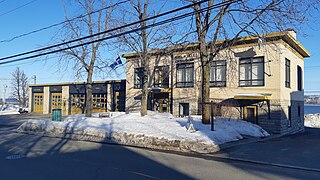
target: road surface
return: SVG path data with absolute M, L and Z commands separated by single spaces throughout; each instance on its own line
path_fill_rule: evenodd
M 85 179 L 85 180 L 108 179 L 247 179 L 318 179 L 320 173 L 308 171 L 277 167 L 236 161 L 218 159 L 213 157 L 203 156 L 196 156 L 155 151 L 140 148 L 126 147 L 118 145 L 113 145 L 54 138 L 23 134 L 19 134 L 11 131 L 7 131 L 29 118 L 19 118 L 19 116 L 10 117 L 12 123 L 4 127 L 3 123 L 11 121 L 7 118 L 0 117 L 0 130 L 4 133 L 0 133 L 0 167 L 1 179 L 6 180 L 17 180 L 21 179 L 40 180 Z

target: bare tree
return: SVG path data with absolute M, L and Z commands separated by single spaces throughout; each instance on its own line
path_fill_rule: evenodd
M 13 80 L 12 78 L 13 95 L 19 102 L 21 106 L 25 107 L 27 106 L 28 96 L 28 79 L 26 75 L 23 70 L 21 70 L 18 66 L 15 71 L 12 74 Z
M 62 29 L 62 37 L 60 38 L 62 42 L 65 42 L 76 39 L 86 36 L 93 36 L 87 40 L 80 40 L 75 43 L 80 45 L 84 43 L 90 42 L 89 44 L 80 46 L 81 47 L 66 50 L 61 52 L 61 63 L 66 67 L 72 66 L 76 76 L 80 78 L 83 74 L 86 75 L 86 92 L 85 111 L 85 115 L 88 117 L 92 115 L 92 90 L 93 76 L 95 69 L 101 69 L 106 63 L 101 57 L 102 50 L 105 50 L 107 43 L 105 41 L 101 41 L 93 42 L 99 39 L 105 38 L 108 34 L 106 30 L 110 29 L 111 25 L 111 20 L 112 14 L 116 6 L 112 0 L 70 0 L 69 3 L 75 3 L 78 11 L 88 15 L 83 16 L 79 19 L 75 19 L 69 20 L 67 15 L 67 11 L 65 9 L 65 17 L 68 22 Z M 67 48 L 76 44 L 66 44 Z M 94 36 L 94 35 L 99 33 L 99 35 Z M 108 6 L 110 8 L 105 8 Z M 96 11 L 100 9 L 100 11 Z
M 218 55 L 221 50 L 229 48 L 236 42 L 237 38 L 243 35 L 251 35 L 260 36 L 262 34 L 274 31 L 282 31 L 288 28 L 294 28 L 299 29 L 299 26 L 307 20 L 308 13 L 311 8 L 316 8 L 320 1 L 283 0 L 264 0 L 260 1 L 250 0 L 209 0 L 206 2 L 201 4 L 197 4 L 193 7 L 195 14 L 194 22 L 196 30 L 196 41 L 199 45 L 199 51 L 202 70 L 202 86 L 201 90 L 202 100 L 202 122 L 206 124 L 210 122 L 210 107 L 209 103 L 210 99 L 210 62 Z M 195 3 L 200 2 L 200 0 L 182 0 L 185 1 Z M 224 42 L 216 43 L 219 39 L 224 40 Z
M 157 21 L 156 20 L 148 21 L 143 21 L 148 18 L 155 15 L 160 14 L 161 11 L 166 2 L 162 3 L 157 10 L 153 9 L 149 9 L 153 3 L 158 3 L 160 2 L 149 0 L 131 0 L 130 3 L 132 8 L 127 10 L 123 8 L 122 12 L 123 16 L 121 17 L 122 21 L 117 23 L 121 25 L 125 25 L 130 23 L 130 21 L 140 21 L 140 23 L 135 26 L 128 27 L 127 29 L 122 29 L 121 32 L 122 32 L 139 28 L 143 30 L 127 34 L 120 37 L 118 39 L 126 48 L 128 50 L 132 51 L 137 54 L 140 60 L 143 71 L 143 83 L 141 93 L 142 93 L 141 104 L 141 111 L 140 109 L 141 116 L 147 115 L 148 90 L 150 70 L 149 67 L 150 49 L 160 47 L 164 47 L 170 42 L 173 35 L 172 31 L 167 28 L 169 26 L 162 26 L 146 29 L 147 25 L 149 25 Z

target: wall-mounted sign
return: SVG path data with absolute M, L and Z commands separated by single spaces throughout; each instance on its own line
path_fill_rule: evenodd
M 44 87 L 40 86 L 42 87 L 32 87 L 32 92 L 35 93 L 43 93 L 44 89 Z
M 62 92 L 62 86 L 50 86 L 50 92 Z

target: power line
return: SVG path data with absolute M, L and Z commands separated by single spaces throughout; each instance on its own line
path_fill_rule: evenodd
M 15 11 L 28 5 L 38 0 L 33 0 L 31 1 L 30 1 L 27 3 L 17 7 L 4 13 L 0 14 L 0 17 Z M 1 1 L 0 3 L 3 2 L 5 1 Z
M 58 26 L 59 26 L 66 23 L 70 21 L 74 21 L 74 20 L 82 18 L 96 13 L 102 11 L 116 6 L 130 1 L 131 0 L 126 0 L 114 4 L 110 6 L 105 7 L 89 13 L 80 15 L 64 21 L 57 23 L 35 30 L 15 36 L 9 39 L 3 40 L 0 41 L 0 43 L 10 42 L 16 39 L 33 34 L 45 30 Z
M 58 47 L 64 45 L 87 39 L 96 36 L 106 33 L 112 32 L 115 31 L 132 26 L 132 25 L 139 24 L 139 23 L 147 21 L 160 17 L 170 14 L 174 13 L 175 12 L 180 11 L 184 9 L 189 8 L 195 5 L 203 3 L 209 0 L 202 0 L 202 1 L 195 3 L 190 4 L 176 9 L 174 10 L 168 11 L 164 13 L 141 20 L 118 27 L 108 30 L 98 33 L 80 38 L 62 43 L 34 50 L 10 56 L 4 57 L 5 58 L 0 58 L 0 61 L 26 55 L 42 51 Z M 234 0 L 229 0 L 232 1 Z M 221 4 L 223 3 L 218 3 Z M 238 1 L 240 0 L 236 0 Z M 224 3 L 226 3 L 225 1 Z
M 2 0 L 1 2 L 0 0 L 0 4 L 6 1 L 7 0 Z
M 185 18 L 195 13 L 195 11 L 189 13 L 174 17 L 174 18 L 167 19 L 144 27 L 138 28 L 131 30 L 115 35 L 109 36 L 104 38 L 91 41 L 76 45 L 65 48 L 60 49 L 44 53 L 25 57 L 12 60 L 4 62 L 1 62 L 0 65 L 5 64 L 16 62 L 29 59 L 51 54 L 59 52 L 70 49 L 76 48 L 85 45 L 110 39 L 118 37 L 127 34 L 145 29 L 148 29 L 152 27 L 157 26 L 171 22 L 181 19 Z M 221 7 L 227 4 L 227 2 L 222 2 L 224 3 L 219 3 L 207 8 L 200 9 L 198 12 L 202 12 L 207 10 Z M 156 16 L 153 16 L 153 17 L 133 23 L 134 24 L 144 21 L 156 18 Z M 68 42 L 64 43 L 62 43 L 58 45 L 54 45 L 54 47 L 56 47 L 67 44 Z M 88 37 L 93 37 L 105 32 L 101 32 L 90 36 Z M 51 47 L 42 48 L 41 50 L 44 50 L 53 48 L 53 46 L 49 46 Z M 84 39 L 82 38 L 78 38 L 80 39 L 72 40 L 72 42 L 78 41 Z M 187 6 L 194 6 L 194 4 L 198 4 L 200 2 L 192 4 Z M 112 30 L 104 31 L 106 32 L 116 31 L 113 29 Z M 0 60 L 7 59 L 11 57 L 1 58 Z M 28 54 L 30 54 L 30 52 L 26 52 L 28 53 L 22 53 L 23 55 Z M 231 4 L 232 3 L 236 2 L 241 0 L 237 0 L 233 2 L 231 0 Z M 124 26 L 116 28 L 114 29 L 118 30 L 116 29 L 120 29 Z M 40 51 L 40 50 L 36 50 L 32 51 L 35 52 Z M 202 3 L 208 0 L 203 0 L 205 1 L 201 1 L 201 4 Z M 15 55 L 13 56 L 17 56 L 19 55 Z M 175 11 L 177 10 L 172 10 Z
M 31 64 L 42 61 L 47 60 L 58 58 L 60 56 L 54 56 L 52 57 L 43 59 L 39 59 L 29 62 L 24 62 L 17 64 L 13 64 L 4 66 L 0 66 L 0 68 L 2 68 L 16 66 L 27 64 Z
M 158 22 L 144 27 L 138 28 L 110 36 L 104 38 L 91 41 L 76 45 L 65 48 L 60 49 L 44 53 L 25 57 L 12 60 L 4 62 L 1 62 L 0 65 L 5 64 L 16 62 L 33 58 L 37 57 L 51 54 L 78 47 L 85 45 L 114 38 L 127 34 L 145 29 L 148 29 L 152 27 L 161 25 L 178 20 L 185 18 L 194 14 L 196 12 L 194 11 L 189 13 L 188 13 Z M 67 42 L 35 50 L 15 55 L 3 58 L 0 59 L 2 61 L 6 59 L 8 59 L 33 53 L 57 47 L 85 39 L 96 36 L 101 34 L 110 32 L 142 22 L 157 18 L 184 9 L 191 7 L 200 3 L 202 3 L 207 1 L 209 0 L 205 0 L 195 3 L 173 10 L 142 20 L 119 27 L 109 30 L 92 35 L 81 38 Z M 199 12 L 203 12 L 210 9 L 213 9 L 221 7 L 229 3 L 233 3 L 241 0 L 237 0 L 235 1 L 231 0 L 229 1 L 228 1 L 216 4 L 209 7 L 203 8 L 198 11 Z

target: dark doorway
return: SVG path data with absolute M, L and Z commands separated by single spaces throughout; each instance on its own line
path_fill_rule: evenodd
M 184 116 L 189 116 L 189 103 L 179 103 L 179 116 L 183 117 Z
M 169 112 L 169 93 L 157 92 L 153 93 L 152 94 L 152 110 L 158 112 Z
M 245 106 L 244 111 L 244 119 L 249 122 L 256 124 L 257 124 L 257 117 L 256 108 L 257 110 L 256 106 Z

